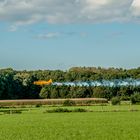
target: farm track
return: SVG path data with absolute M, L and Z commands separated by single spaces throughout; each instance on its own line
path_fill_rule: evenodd
M 63 101 L 67 100 L 78 101 L 107 101 L 107 99 L 103 98 L 72 98 L 70 99 L 21 99 L 17 100 L 19 99 L 13 100 L 0 100 L 0 103 L 5 103 L 10 102 L 8 103 L 19 102 L 40 102 L 55 101 Z
M 20 100 L 22 99 L 18 100 L 0 100 L 0 106 L 12 106 L 27 105 L 38 105 L 36 104 L 45 105 L 63 105 L 64 101 L 69 100 L 73 101 L 73 103 L 74 101 L 76 105 L 86 105 L 90 103 L 108 103 L 107 99 L 101 98 L 74 98 L 76 99 L 72 98 L 74 99 L 24 99 Z

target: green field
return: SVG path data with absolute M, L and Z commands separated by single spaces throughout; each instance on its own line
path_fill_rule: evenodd
M 76 107 L 77 108 L 86 108 L 95 112 L 71 113 L 43 113 L 45 110 L 57 108 L 55 107 L 48 107 L 44 106 L 39 108 L 32 107 L 28 108 L 21 108 L 26 111 L 24 111 L 20 114 L 5 114 L 1 113 L 0 118 L 0 140 L 140 140 L 140 105 L 128 106 L 130 105 L 123 105 L 119 106 L 90 106 Z M 74 109 L 75 107 L 66 107 L 69 109 Z M 1 112 L 6 109 L 0 109 Z M 19 109 L 18 107 L 13 109 Z

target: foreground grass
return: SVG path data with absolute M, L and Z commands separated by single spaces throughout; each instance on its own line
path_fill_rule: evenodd
M 124 112 L 97 112 L 75 113 L 43 113 L 44 109 L 45 110 L 49 108 L 43 107 L 35 109 L 34 108 L 22 113 L 23 114 L 14 114 L 10 115 L 8 114 L 4 115 L 0 115 L 0 140 L 56 140 L 72 140 L 70 139 L 77 140 L 126 140 L 124 139 L 131 140 L 139 140 L 140 138 L 140 119 L 139 121 L 140 116 L 140 112 L 128 112 L 130 111 Z M 125 109 L 129 109 L 129 106 L 104 106 L 103 109 L 114 109 L 115 108 L 124 110 Z M 90 106 L 88 107 L 83 107 L 89 109 L 96 110 L 100 110 L 103 108 L 100 106 Z M 140 108 L 140 106 L 133 106 L 133 108 Z M 51 108 L 53 107 L 48 107 Z M 69 107 L 72 108 L 74 107 Z

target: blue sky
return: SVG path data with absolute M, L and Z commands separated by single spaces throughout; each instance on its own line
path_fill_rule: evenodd
M 21 70 L 25 69 L 29 70 L 40 69 L 61 69 L 65 70 L 74 66 L 116 67 L 129 68 L 139 67 L 140 65 L 140 27 L 139 19 L 140 15 L 140 2 L 137 0 L 127 0 L 115 2 L 111 0 L 103 0 L 99 2 L 95 2 L 95 0 L 71 0 L 67 2 L 63 0 L 45 0 L 41 0 L 40 3 L 35 0 L 27 3 L 27 0 L 22 1 L 26 3 L 22 3 L 18 0 L 12 0 L 9 2 L 5 0 L 1 0 L 0 3 L 0 68 L 12 67 L 12 68 Z M 36 7 L 40 10 L 34 11 L 31 9 Z M 66 8 L 62 7 L 62 3 L 67 6 Z M 48 7 L 50 7 L 48 11 L 43 10 Z M 52 5 L 53 12 L 50 10 Z M 75 10 L 76 6 L 80 9 Z M 40 8 L 36 6 L 40 4 Z M 68 13 L 71 9 L 72 13 Z M 41 8 L 43 4 L 44 8 Z M 85 1 L 87 5 L 84 4 Z M 125 8 L 121 8 L 125 6 Z

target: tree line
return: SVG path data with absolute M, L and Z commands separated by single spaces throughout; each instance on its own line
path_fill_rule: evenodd
M 139 68 L 131 69 L 114 68 L 88 67 L 73 67 L 66 71 L 58 70 L 47 70 L 25 71 L 27 70 L 21 71 L 13 70 L 12 68 L 2 69 L 0 69 L 0 99 L 25 99 L 46 98 L 77 98 L 96 97 L 100 97 L 110 99 L 116 96 L 120 96 L 122 99 L 127 100 L 130 96 L 136 92 L 140 92 L 140 87 L 126 86 L 125 88 L 124 86 L 120 87 L 105 87 L 101 86 L 97 87 L 87 87 L 59 86 L 48 85 L 44 86 L 37 86 L 33 84 L 34 81 L 43 80 L 47 80 L 52 79 L 55 83 L 55 81 L 60 82 L 88 81 L 101 80 L 107 80 L 120 79 L 122 80 L 127 78 L 140 79 L 140 66 Z

